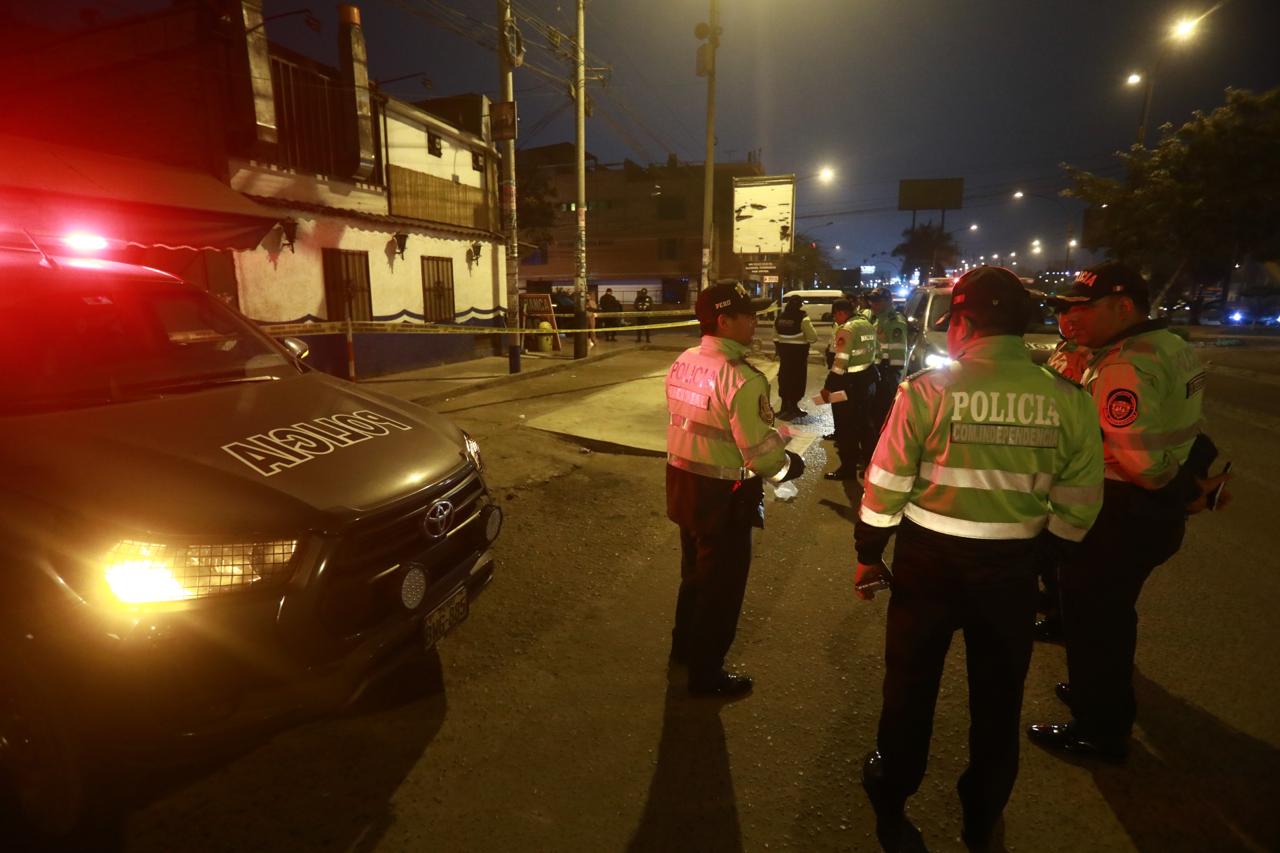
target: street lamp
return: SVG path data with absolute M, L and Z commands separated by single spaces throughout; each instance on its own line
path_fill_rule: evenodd
M 1170 48 L 1175 44 L 1188 42 L 1196 33 L 1200 22 L 1222 4 L 1218 4 L 1197 17 L 1185 17 L 1176 22 L 1170 29 L 1167 37 L 1163 40 L 1155 62 L 1147 76 L 1142 115 L 1137 140 L 1138 146 L 1144 146 L 1148 127 L 1155 80 Z M 1141 75 L 1132 72 L 1128 78 L 1129 85 L 1137 85 L 1142 79 Z
M 1130 86 L 1134 86 L 1139 84 L 1143 81 L 1143 77 L 1140 73 L 1134 72 L 1129 74 L 1126 80 L 1126 84 Z
M 820 182 L 829 184 L 834 180 L 835 172 L 833 168 L 829 166 L 822 166 L 818 173 L 818 178 Z
M 969 226 L 969 232 L 975 232 L 979 230 L 979 227 L 977 223 L 974 223 Z
M 702 41 L 698 54 L 698 75 L 707 77 L 707 94 L 703 205 L 701 273 L 699 283 L 699 291 L 706 289 L 711 283 L 713 194 L 714 184 L 714 161 L 716 96 L 716 52 L 720 42 L 719 9 L 718 0 L 710 0 L 709 23 L 699 23 L 695 28 L 695 37 Z
M 1024 196 L 1024 192 L 1020 190 L 1016 190 L 1013 194 L 1013 199 L 1022 199 Z

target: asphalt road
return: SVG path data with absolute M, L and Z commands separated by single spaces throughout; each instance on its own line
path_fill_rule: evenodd
M 768 506 L 732 660 L 758 679 L 754 695 L 731 705 L 689 699 L 665 662 L 678 573 L 678 537 L 663 513 L 663 463 L 653 456 L 591 451 L 524 425 L 527 420 L 637 378 L 671 361 L 673 352 L 636 352 L 572 370 L 467 395 L 439 405 L 481 440 L 492 486 L 508 513 L 497 577 L 463 624 L 429 657 L 346 716 L 300 724 L 245 743 L 204 767 L 159 778 L 122 799 L 129 812 L 99 838 L 103 847 L 132 851 L 876 850 L 871 810 L 857 781 L 861 758 L 873 745 L 882 673 L 885 601 L 858 602 L 851 593 L 851 521 L 859 496 L 856 485 L 822 482 L 827 450 L 815 444 L 796 501 Z M 1002 837 L 1009 850 L 1061 851 L 1280 850 L 1280 718 L 1276 680 L 1280 643 L 1273 603 L 1280 600 L 1280 526 L 1272 520 L 1280 474 L 1274 446 L 1280 403 L 1280 351 L 1214 352 L 1208 411 L 1212 433 L 1237 467 L 1230 510 L 1194 519 L 1183 551 L 1153 575 L 1142 600 L 1137 684 L 1140 708 L 1136 749 L 1124 768 L 1067 762 L 1027 744 Z M 928 850 L 959 850 L 960 811 L 953 787 L 966 761 L 967 718 L 963 642 L 956 641 L 944 675 L 928 777 L 907 809 Z M 1063 717 L 1051 687 L 1066 675 L 1062 648 L 1038 646 L 1027 683 L 1024 722 Z

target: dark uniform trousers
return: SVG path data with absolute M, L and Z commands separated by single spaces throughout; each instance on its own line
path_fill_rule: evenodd
M 894 400 L 898 386 L 901 381 L 902 368 L 888 365 L 879 365 L 878 370 L 878 379 L 875 400 L 876 408 L 875 427 L 878 433 L 886 421 Z
M 840 468 L 851 469 L 856 465 L 868 466 L 876 444 L 881 424 L 875 420 L 876 370 L 866 369 L 861 371 L 829 378 L 827 386 L 831 391 L 844 390 L 848 397 L 847 401 L 832 404 L 836 448 L 840 454 Z
M 1137 603 L 1143 584 L 1152 571 L 1178 552 L 1185 532 L 1185 517 L 1177 510 L 1156 509 L 1147 493 L 1132 484 L 1106 480 L 1102 511 L 1080 547 L 1060 570 L 1061 605 L 1075 724 L 1089 737 L 1106 740 L 1124 740 L 1130 735 L 1136 714 L 1132 677 L 1137 635 Z
M 688 661 L 690 681 L 714 678 L 723 670 L 725 657 L 734 640 L 745 592 L 752 553 L 752 528 L 762 526 L 763 483 L 758 477 L 738 482 L 705 478 L 667 466 L 668 515 L 679 525 L 681 546 L 681 576 L 672 635 L 672 656 Z
M 797 408 L 804 395 L 807 378 L 807 370 L 810 347 L 809 343 L 787 343 L 777 342 L 775 346 L 779 359 L 778 387 L 780 399 L 784 408 Z
M 885 796 L 904 800 L 918 789 L 926 769 L 936 701 L 944 662 L 954 631 L 964 631 L 969 691 L 969 764 L 958 785 L 967 825 L 984 826 L 996 821 L 1007 802 L 1017 774 L 1020 739 L 1019 723 L 1025 678 L 1031 657 L 1036 596 L 1036 540 L 1008 541 L 975 540 L 936 533 L 904 520 L 898 529 L 887 623 L 885 683 L 877 746 L 885 761 Z

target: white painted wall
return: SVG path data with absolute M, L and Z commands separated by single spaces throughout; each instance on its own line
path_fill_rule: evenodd
M 488 310 L 505 304 L 505 260 L 501 244 L 483 241 L 479 261 L 468 265 L 466 256 L 473 239 L 405 228 L 410 235 L 403 260 L 395 254 L 394 229 L 381 229 L 377 223 L 333 216 L 318 219 L 315 214 L 281 211 L 299 223 L 293 252 L 281 246 L 279 230 L 270 234 L 259 249 L 235 253 L 240 304 L 243 314 L 264 324 L 294 321 L 307 316 L 328 317 L 324 294 L 322 248 L 332 248 L 368 252 L 374 318 L 394 316 L 405 309 L 420 316 L 423 312 L 421 256 L 447 257 L 453 259 L 456 323 L 493 315 L 475 313 L 475 309 Z M 408 322 L 417 322 L 416 318 L 402 318 Z
M 455 175 L 459 184 L 478 188 L 483 186 L 483 171 L 476 171 L 472 166 L 472 151 L 482 149 L 468 144 L 439 127 L 430 126 L 390 113 L 385 124 L 388 143 L 388 163 L 421 172 L 446 180 L 453 180 Z M 438 157 L 430 154 L 428 150 L 427 135 L 429 131 L 440 135 L 442 139 L 442 155 Z M 490 154 L 482 151 L 488 161 Z

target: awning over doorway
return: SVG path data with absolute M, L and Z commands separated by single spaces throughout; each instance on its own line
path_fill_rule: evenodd
M 38 235 L 54 237 L 77 231 L 89 232 L 132 245 L 178 249 L 253 249 L 279 220 L 280 215 L 249 200 L 209 174 L 30 139 L 0 134 L 0 231 L 24 229 Z

